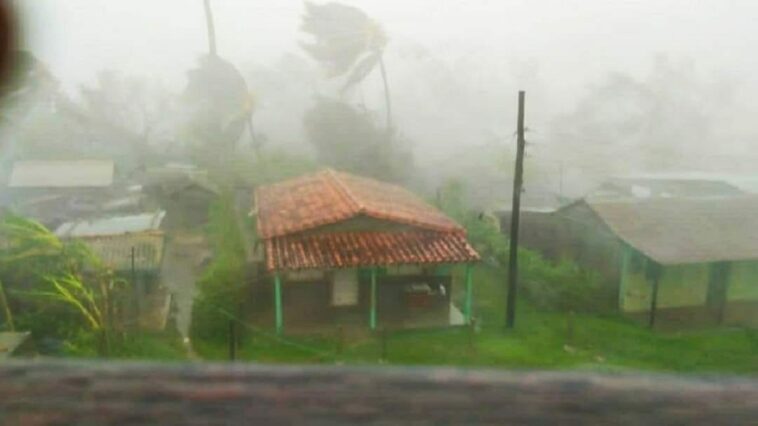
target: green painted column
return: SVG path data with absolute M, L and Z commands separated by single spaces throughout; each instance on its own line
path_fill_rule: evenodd
M 631 258 L 632 254 L 631 248 L 625 244 L 622 244 L 621 255 L 621 265 L 619 274 L 618 303 L 619 312 L 624 312 L 624 302 L 627 283 Z
M 472 276 L 472 269 L 471 264 L 466 264 L 465 271 L 466 291 L 464 312 L 466 324 L 470 324 L 472 320 L 472 303 L 473 299 Z
M 376 279 L 377 277 L 376 268 L 372 268 L 371 271 L 370 296 L 370 313 L 369 322 L 371 331 L 376 330 L 377 324 L 377 308 Z
M 281 279 L 279 274 L 277 273 L 274 278 L 275 307 L 275 312 L 276 334 L 282 334 L 284 325 L 283 322 L 283 311 L 282 302 L 281 283 Z

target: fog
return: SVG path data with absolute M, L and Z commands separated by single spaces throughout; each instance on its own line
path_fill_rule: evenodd
M 479 188 L 485 199 L 476 202 L 491 207 L 507 197 L 514 148 L 517 90 L 526 90 L 527 132 L 526 191 L 552 191 L 577 197 L 607 176 L 620 174 L 692 172 L 752 174 L 758 156 L 752 148 L 758 141 L 758 132 L 751 123 L 758 110 L 758 31 L 753 30 L 758 4 L 751 1 L 513 1 L 412 1 L 346 0 L 342 3 L 357 7 L 382 26 L 388 38 L 384 56 L 392 100 L 394 127 L 413 153 L 415 168 L 410 185 L 431 192 L 449 178 L 458 177 Z M 187 85 L 187 73 L 208 50 L 202 1 L 174 0 L 147 1 L 37 0 L 16 2 L 22 13 L 24 47 L 46 65 L 65 93 L 79 100 L 81 86 L 96 86 L 103 69 L 148 82 L 146 94 L 182 92 Z M 255 129 L 265 136 L 264 150 L 284 150 L 314 157 L 302 120 L 317 97 L 332 94 L 336 84 L 299 45 L 309 38 L 299 29 L 305 5 L 301 1 L 263 0 L 214 0 L 213 5 L 219 55 L 237 67 L 256 98 Z M 386 112 L 380 74 L 374 70 L 357 86 L 345 101 L 370 111 L 380 126 Z M 170 145 L 183 135 L 169 130 L 158 139 Z

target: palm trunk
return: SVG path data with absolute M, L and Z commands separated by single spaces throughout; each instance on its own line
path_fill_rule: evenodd
M 213 15 L 211 7 L 210 0 L 204 0 L 204 5 L 206 21 L 208 37 L 209 51 L 209 56 L 217 56 L 216 42 L 216 38 L 214 22 Z
M 391 135 L 393 126 L 392 123 L 392 119 L 391 102 L 388 82 L 387 75 L 383 58 L 383 54 L 380 54 L 379 61 L 380 69 L 384 87 L 385 100 L 386 110 L 386 129 L 388 140 L 388 142 Z
M 6 296 L 5 289 L 0 281 L 0 306 L 2 309 L 7 323 L 10 331 L 15 331 L 14 323 L 12 314 Z

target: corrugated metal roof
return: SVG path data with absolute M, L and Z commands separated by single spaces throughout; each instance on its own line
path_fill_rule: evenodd
M 72 237 L 105 236 L 158 230 L 165 215 L 165 211 L 156 211 L 158 212 L 107 218 L 92 220 L 83 220 L 72 222 L 68 222 L 61 225 L 56 229 L 55 234 L 62 238 Z
M 107 187 L 113 184 L 114 170 L 114 162 L 110 160 L 90 160 L 56 161 L 31 160 L 33 161 L 18 161 L 13 164 L 8 186 L 12 188 L 71 188 L 94 187 Z
M 467 241 L 464 235 L 459 233 L 424 231 L 412 231 L 410 232 L 353 232 L 325 233 L 302 236 L 287 236 L 271 238 L 265 241 L 266 265 L 269 271 L 279 270 L 322 269 L 411 264 L 431 264 L 472 262 L 479 260 L 479 256 Z
M 288 180 L 258 188 L 255 195 L 258 218 L 257 223 L 259 235 L 263 238 L 281 236 L 337 222 L 360 215 L 406 224 L 429 230 L 452 232 L 464 232 L 463 228 L 441 212 L 412 193 L 398 186 L 333 170 L 326 170 L 321 172 Z
M 758 196 L 738 196 L 722 198 L 672 198 L 631 201 L 585 201 L 618 237 L 653 260 L 663 264 L 678 264 L 738 260 L 758 259 Z
M 726 181 L 711 179 L 677 178 L 612 178 L 594 190 L 588 197 L 597 200 L 617 200 L 628 198 L 644 199 L 649 198 L 703 197 L 729 197 L 743 195 L 743 191 L 736 186 Z
M 148 231 L 139 233 L 105 236 L 83 237 L 78 239 L 88 246 L 101 260 L 107 267 L 117 271 L 130 271 L 132 261 L 132 249 L 134 249 L 134 266 L 137 271 L 153 271 L 159 269 L 162 261 L 164 248 L 164 234 L 160 231 Z

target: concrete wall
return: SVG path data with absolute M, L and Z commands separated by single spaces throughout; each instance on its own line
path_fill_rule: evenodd
M 726 302 L 723 315 L 719 315 L 719 309 L 707 306 L 711 269 L 715 264 L 705 263 L 667 266 L 663 267 L 659 286 L 657 303 L 659 320 L 673 324 L 686 325 L 716 325 L 720 322 L 725 325 L 758 326 L 758 261 L 730 262 L 727 280 Z M 621 288 L 620 306 L 623 312 L 642 319 L 648 316 L 651 304 L 652 288 L 650 281 L 646 277 L 645 270 L 649 262 L 645 257 L 629 249 L 625 271 L 620 282 Z
M 381 268 L 377 274 L 377 310 L 379 327 L 386 326 L 393 328 L 414 327 L 417 318 L 429 320 L 439 326 L 446 325 L 449 318 L 449 306 L 452 289 L 452 279 L 449 274 L 433 275 L 438 270 L 442 272 L 443 268 L 423 268 L 415 266 Z M 333 271 L 314 271 L 283 274 L 282 295 L 285 329 L 296 332 L 335 326 L 339 324 L 361 327 L 368 327 L 370 304 L 370 269 L 353 270 L 358 276 L 358 304 L 346 306 L 335 306 L 332 302 L 332 287 Z M 445 286 L 444 293 L 434 297 L 428 306 L 416 307 L 409 305 L 405 291 L 406 285 L 419 282 L 430 283 L 437 292 L 439 283 Z M 273 322 L 273 283 L 267 282 L 262 286 L 258 286 L 253 297 L 257 302 L 253 316 L 262 323 Z

